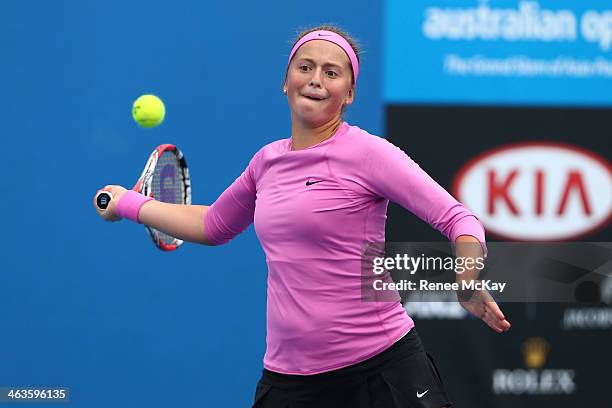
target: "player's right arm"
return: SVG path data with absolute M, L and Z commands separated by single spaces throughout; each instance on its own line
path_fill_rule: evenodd
M 162 231 L 171 236 L 186 241 L 207 245 L 214 245 L 206 238 L 206 233 L 205 218 L 210 206 L 200 205 L 191 205 L 167 203 L 159 201 L 151 200 L 143 205 L 139 213 L 139 221 L 144 224 L 157 230 Z
M 142 205 L 138 213 L 138 221 L 143 224 L 185 241 L 193 242 L 208 245 L 212 244 L 206 239 L 205 222 L 205 216 L 210 206 L 200 205 L 192 205 L 172 204 L 154 200 L 150 200 Z M 113 198 L 106 209 L 102 210 L 98 208 L 94 200 L 94 206 L 99 215 L 107 221 L 115 222 L 121 219 L 116 210 L 117 204 L 127 190 L 124 187 L 116 185 L 109 185 L 101 189 L 111 193 Z
M 253 172 L 255 157 L 245 170 L 217 199 L 212 205 L 190 205 L 166 203 L 154 200 L 147 201 L 141 206 L 137 216 L 139 222 L 176 238 L 187 241 L 208 245 L 219 245 L 224 244 L 243 231 L 253 222 L 256 196 L 256 190 Z M 100 210 L 97 206 L 94 199 L 94 205 L 99 215 L 108 221 L 116 221 L 122 218 L 116 212 L 117 205 L 127 190 L 120 186 L 107 186 L 102 189 L 111 193 L 113 197 L 106 210 Z

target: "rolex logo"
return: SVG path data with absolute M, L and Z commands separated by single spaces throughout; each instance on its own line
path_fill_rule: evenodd
M 576 377 L 576 369 L 540 369 L 545 364 L 550 348 L 549 342 L 540 337 L 530 337 L 523 342 L 521 349 L 527 369 L 520 368 L 516 369 L 506 369 L 502 368 L 493 370 L 492 383 L 493 393 L 499 395 L 519 395 L 523 394 L 536 395 L 573 395 L 577 388 Z
M 544 364 L 546 360 L 550 347 L 548 342 L 544 339 L 540 337 L 531 337 L 524 341 L 521 348 L 526 366 L 532 369 L 537 369 L 541 368 Z

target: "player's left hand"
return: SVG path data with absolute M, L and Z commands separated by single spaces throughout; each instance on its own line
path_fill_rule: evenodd
M 460 303 L 467 311 L 483 320 L 489 327 L 498 333 L 510 330 L 511 324 L 505 317 L 503 313 L 488 291 L 484 290 L 475 290 L 468 299 L 463 299 L 460 294 Z

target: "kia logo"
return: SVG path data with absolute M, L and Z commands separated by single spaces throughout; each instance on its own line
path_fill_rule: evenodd
M 608 225 L 612 214 L 612 166 L 606 159 L 586 149 L 566 144 L 547 142 L 530 142 L 503 146 L 484 152 L 470 161 L 460 169 L 453 183 L 453 195 L 474 212 L 489 232 L 505 239 L 531 241 L 550 241 L 574 239 L 585 236 Z

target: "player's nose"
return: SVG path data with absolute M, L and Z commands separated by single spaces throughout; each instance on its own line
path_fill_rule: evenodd
M 313 72 L 310 79 L 309 85 L 317 87 L 321 87 L 323 71 L 321 67 L 317 67 Z

